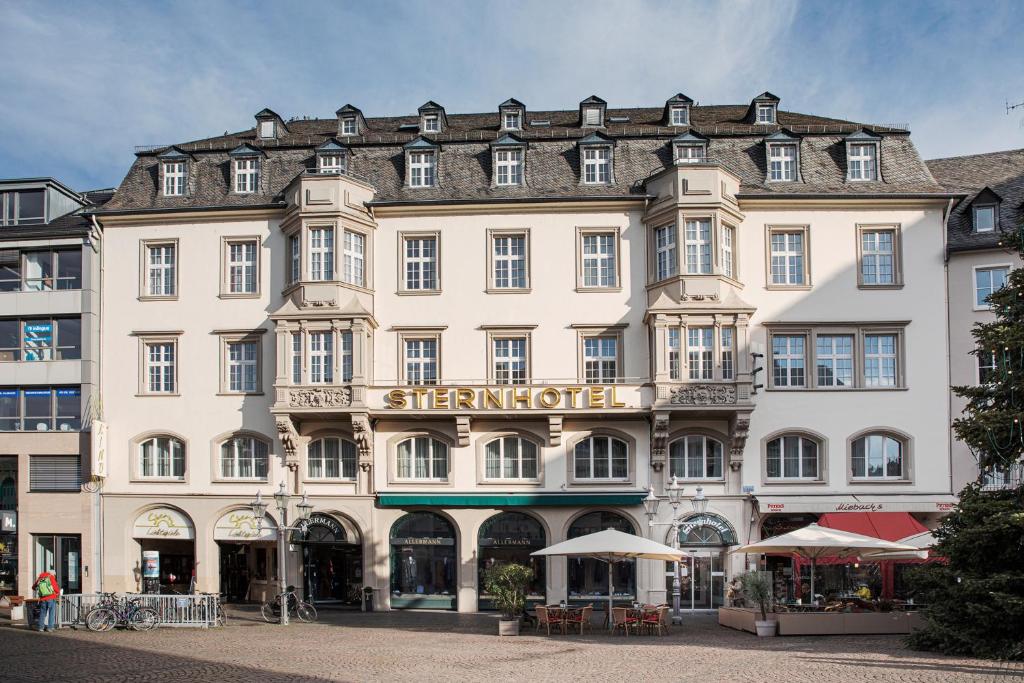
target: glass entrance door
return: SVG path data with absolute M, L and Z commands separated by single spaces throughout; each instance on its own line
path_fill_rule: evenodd
M 724 586 L 725 580 L 723 568 L 724 553 L 720 551 L 687 551 L 680 563 L 680 607 L 685 610 L 709 610 L 718 608 L 724 604 Z M 672 594 L 673 577 L 670 566 L 666 576 L 670 598 Z
M 62 536 L 40 535 L 35 537 L 35 558 L 36 574 L 46 570 L 54 573 L 63 593 L 81 593 L 81 541 L 79 536 Z

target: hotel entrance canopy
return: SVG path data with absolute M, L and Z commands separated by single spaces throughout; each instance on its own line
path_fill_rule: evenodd
M 472 493 L 380 493 L 377 500 L 381 507 L 397 507 L 420 506 L 497 508 L 531 506 L 550 507 L 581 506 L 628 506 L 641 505 L 647 492 L 615 493 L 545 493 L 528 492 L 503 494 L 493 493 L 480 494 Z

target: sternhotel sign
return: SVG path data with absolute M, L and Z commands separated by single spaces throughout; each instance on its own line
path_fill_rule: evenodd
M 500 389 L 460 387 L 447 388 L 437 387 L 420 387 L 408 389 L 395 389 L 388 392 L 385 397 L 387 407 L 394 409 L 472 410 L 477 409 L 567 409 L 590 408 L 625 408 L 627 404 L 619 399 L 616 386 L 589 385 L 585 386 L 547 387 L 539 388 L 528 387 Z

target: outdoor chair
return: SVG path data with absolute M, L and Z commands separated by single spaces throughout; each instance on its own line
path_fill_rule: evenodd
M 561 629 L 564 634 L 565 630 L 565 623 L 561 618 L 555 619 L 549 612 L 547 607 L 537 605 L 536 609 L 537 621 L 536 631 L 539 631 L 543 625 L 546 629 L 547 635 L 551 635 L 551 628 L 552 624 Z
M 666 606 L 660 606 L 649 610 L 645 609 L 643 613 L 643 627 L 650 632 L 657 632 L 658 636 L 666 634 L 668 627 L 667 623 L 668 621 L 669 608 Z
M 592 630 L 591 620 L 593 611 L 593 605 L 587 605 L 580 610 L 574 612 L 565 619 L 564 626 L 569 627 L 579 627 L 579 634 L 582 635 L 585 627 Z
M 617 632 L 621 628 L 627 637 L 631 628 L 637 628 L 639 625 L 638 620 L 630 614 L 631 610 L 623 607 L 614 607 L 612 611 L 613 634 Z

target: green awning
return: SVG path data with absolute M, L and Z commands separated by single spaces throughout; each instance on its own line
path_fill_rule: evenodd
M 636 493 L 583 493 L 577 494 L 559 493 L 483 494 L 463 493 L 441 494 L 379 494 L 378 499 L 380 507 L 436 506 L 441 507 L 475 507 L 486 508 L 562 506 L 589 506 L 596 505 L 619 506 L 631 506 L 640 505 L 646 495 L 646 491 Z

